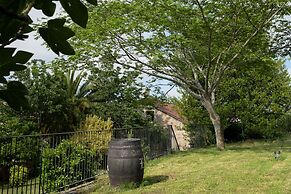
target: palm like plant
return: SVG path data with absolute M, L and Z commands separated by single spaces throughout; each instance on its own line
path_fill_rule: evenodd
M 63 76 L 64 81 L 66 89 L 67 97 L 67 98 L 73 106 L 73 111 L 72 109 L 71 113 L 68 118 L 72 124 L 76 126 L 76 123 L 79 123 L 82 118 L 82 116 L 86 109 L 90 108 L 90 102 L 88 98 L 88 96 L 93 93 L 92 92 L 91 85 L 89 81 L 84 81 L 85 76 L 87 75 L 83 72 L 76 74 L 76 70 L 70 70 L 65 74 Z

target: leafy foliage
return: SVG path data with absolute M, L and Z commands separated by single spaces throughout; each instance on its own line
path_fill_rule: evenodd
M 116 64 L 139 71 L 148 75 L 173 82 L 199 101 L 207 111 L 215 130 L 217 145 L 220 149 L 224 149 L 223 136 L 219 115 L 215 109 L 215 97 L 219 84 L 227 71 L 240 66 L 246 62 L 262 58 L 270 53 L 269 45 L 270 39 L 268 32 L 271 27 L 289 11 L 290 5 L 287 0 L 281 1 L 262 1 L 258 0 L 250 2 L 237 0 L 233 1 L 200 1 L 146 0 L 120 1 L 102 1 L 90 14 L 94 21 L 88 23 L 88 30 L 76 29 L 76 38 L 71 42 L 80 53 L 78 56 L 82 59 L 93 59 L 99 63 L 109 65 Z
M 0 91 L 0 98 L 8 103 L 13 108 L 17 110 L 28 107 L 28 101 L 26 97 L 27 93 L 26 89 L 22 83 L 18 82 L 13 82 L 7 81 L 5 76 L 9 76 L 10 72 L 23 70 L 27 67 L 23 65 L 31 58 L 33 54 L 25 51 L 19 51 L 15 52 L 15 48 L 6 47 L 17 40 L 24 40 L 28 38 L 28 34 L 34 30 L 31 26 L 32 22 L 29 13 L 32 8 L 42 10 L 43 14 L 49 17 L 54 15 L 56 8 L 55 0 L 48 0 L 44 1 L 40 0 L 23 0 L 11 1 L 5 0 L 0 2 L 0 9 L 1 13 L 0 18 L 0 53 L 1 57 L 0 62 L 0 82 L 3 87 Z M 49 19 L 47 27 L 42 27 L 38 29 L 39 34 L 46 42 L 51 49 L 57 54 L 61 53 L 69 55 L 73 55 L 75 52 L 67 40 L 73 36 L 74 36 L 74 32 L 69 28 L 64 26 L 66 20 L 58 18 L 56 19 Z M 81 0 L 60 0 L 59 1 L 64 9 L 75 23 L 84 28 L 86 27 L 88 19 L 88 13 L 87 8 Z M 89 3 L 96 5 L 97 1 L 92 0 L 88 0 Z
M 24 51 L 18 51 L 14 55 L 15 49 L 16 48 L 1 48 L 0 46 L 0 53 L 1 57 L 0 62 L 0 83 L 6 85 L 6 87 L 1 89 L 0 92 L 0 98 L 4 100 L 13 108 L 17 110 L 21 110 L 21 107 L 26 108 L 29 106 L 28 102 L 24 96 L 28 94 L 27 90 L 24 85 L 17 81 L 9 81 L 8 83 L 4 76 L 8 76 L 10 75 L 10 71 L 20 71 L 25 69 L 26 67 L 22 64 L 24 64 L 31 58 L 32 54 Z
M 46 64 L 42 61 L 33 61 L 29 64 L 29 68 L 25 71 L 14 75 L 15 78 L 23 82 L 29 88 L 29 98 L 31 106 L 30 110 L 27 111 L 27 114 L 32 116 L 37 123 L 39 128 L 42 133 L 49 133 L 56 132 L 73 131 L 79 124 L 84 116 L 84 113 L 89 106 L 89 103 L 86 97 L 89 91 L 87 83 L 82 81 L 86 76 L 82 73 L 78 74 L 75 78 L 75 72 L 73 71 L 64 72 L 61 65 L 56 63 L 50 64 Z
M 27 167 L 16 165 L 14 165 L 14 166 L 10 168 L 10 185 L 16 186 L 23 185 L 28 179 L 28 171 Z
M 91 149 L 98 151 L 98 153 L 104 153 L 108 150 L 108 146 L 112 136 L 112 131 L 113 123 L 109 118 L 106 122 L 95 115 L 88 115 L 82 123 L 80 127 L 80 131 L 89 131 L 87 132 L 91 134 L 89 138 L 87 134 L 75 134 L 73 138 L 76 143 L 86 142 L 87 146 Z
M 80 180 L 85 177 L 89 175 L 95 175 L 97 168 L 96 163 L 97 151 L 86 146 L 86 142 L 79 142 L 77 145 L 74 141 L 68 140 L 64 140 L 55 148 L 45 148 L 42 153 L 42 178 L 47 181 L 44 185 L 45 192 L 51 192 L 56 190 L 65 186 L 72 181 L 76 181 Z
M 42 61 L 33 61 L 29 64 L 29 68 L 25 71 L 20 72 L 14 75 L 14 78 L 21 81 L 28 87 L 31 109 L 25 113 L 31 116 L 38 125 L 42 133 L 46 133 L 72 131 L 76 130 L 88 114 L 96 115 L 104 120 L 111 119 L 115 128 L 125 127 L 126 128 L 140 127 L 145 126 L 148 121 L 142 115 L 145 106 L 152 106 L 157 100 L 157 98 L 144 95 L 145 87 L 139 78 L 140 74 L 135 71 L 126 71 L 120 68 L 116 68 L 112 65 L 104 66 L 99 66 L 94 63 L 87 63 L 75 70 L 77 62 L 71 59 L 67 61 L 63 60 L 57 60 L 50 64 L 46 64 Z
M 11 138 L 6 138 L 12 136 L 33 135 L 37 134 L 38 129 L 36 124 L 33 119 L 24 114 L 20 115 L 5 103 L 1 103 L 0 106 L 1 111 L 0 118 L 1 125 L 0 126 L 0 135 L 1 139 L 0 154 L 0 164 L 4 166 L 9 167 L 13 165 L 13 161 L 24 162 L 29 161 L 33 158 L 37 162 L 39 147 L 36 146 L 36 142 L 34 138 L 27 138 L 25 139 L 21 138 L 12 140 Z
M 169 133 L 167 129 L 168 128 L 163 127 L 159 124 L 155 122 L 150 122 L 144 127 L 143 132 L 145 135 L 142 139 L 142 148 L 145 160 L 146 159 L 150 159 L 158 157 L 165 154 L 166 149 L 169 142 Z
M 275 138 L 289 131 L 287 124 L 287 119 L 291 109 L 290 105 L 291 101 L 290 95 L 291 97 L 290 77 L 280 61 L 278 62 L 268 59 L 262 70 L 262 65 L 251 65 L 254 67 L 239 68 L 228 72 L 225 79 L 221 82 L 221 86 L 217 92 L 218 94 L 216 108 L 221 116 L 227 139 L 230 141 L 233 140 L 239 140 L 247 138 Z M 206 111 L 204 111 L 199 102 L 188 95 L 184 95 L 180 102 L 178 103 L 186 118 L 190 121 L 190 125 L 206 125 L 210 124 L 209 120 L 205 119 L 207 115 Z
M 100 65 L 94 62 L 87 62 L 83 68 L 86 68 L 89 75 L 88 80 L 90 83 L 91 93 L 87 97 L 91 104 L 90 113 L 96 115 L 104 120 L 110 118 L 113 122 L 113 128 L 137 128 L 145 126 L 148 121 L 142 116 L 143 110 L 146 106 L 152 106 L 160 99 L 153 96 L 145 96 L 144 93 L 147 89 L 142 82 L 139 71 L 126 70 L 119 67 L 114 67 L 114 64 Z M 70 63 L 74 64 L 78 62 L 73 59 Z
M 49 47 L 57 54 L 62 53 L 67 55 L 71 55 L 75 54 L 74 50 L 71 46 L 67 41 L 67 39 L 68 39 L 75 35 L 73 31 L 67 27 L 64 27 L 65 19 L 54 19 L 48 21 L 48 27 L 46 28 L 39 28 L 39 32 L 42 38 L 47 42 Z

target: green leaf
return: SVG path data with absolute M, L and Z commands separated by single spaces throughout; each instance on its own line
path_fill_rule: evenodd
M 93 5 L 97 5 L 97 0 L 88 0 L 86 1 Z
M 87 9 L 81 1 L 77 0 L 60 0 L 62 6 L 69 15 L 74 22 L 80 26 L 84 28 L 86 28 L 87 23 L 88 19 L 88 11 Z
M 59 51 L 53 41 L 49 38 L 49 33 L 47 32 L 49 32 L 48 28 L 39 28 L 39 33 L 41 37 L 45 40 L 48 45 L 52 50 L 54 52 L 58 55 L 59 55 Z
M 0 48 L 0 66 L 10 62 L 12 60 L 12 56 L 16 49 L 17 48 Z
M 21 34 L 23 35 L 18 35 L 17 38 L 19 40 L 24 40 L 28 38 L 30 36 L 26 35 Z
M 67 55 L 74 55 L 75 53 L 74 49 L 72 47 L 66 40 L 74 35 L 74 32 L 69 29 L 69 28 L 56 25 L 56 22 L 54 25 L 50 25 L 50 27 L 54 26 L 54 28 L 41 28 L 40 27 L 39 32 L 41 36 L 47 43 L 53 51 L 57 54 L 60 52 Z
M 67 55 L 74 55 L 75 53 L 75 52 L 72 46 L 66 41 L 59 41 L 58 43 L 57 41 L 57 46 L 60 52 Z
M 59 38 L 68 39 L 74 36 L 75 34 L 70 28 L 64 27 L 61 29 L 61 33 L 59 34 Z
M 8 82 L 6 90 L 0 90 L 0 98 L 6 101 L 10 107 L 11 106 L 13 109 L 17 110 L 21 110 L 21 108 L 28 108 L 29 106 L 28 99 L 24 96 L 28 94 L 28 92 L 26 88 L 21 82 L 15 81 L 10 81 L 12 82 Z
M 43 5 L 44 5 L 42 9 L 42 10 L 45 15 L 50 17 L 53 16 L 56 8 L 56 4 L 52 2 L 45 0 Z
M 26 87 L 21 82 L 17 81 L 11 81 L 9 82 L 8 82 L 7 86 L 7 90 L 11 91 L 16 92 L 21 95 L 27 95 L 28 93 L 28 91 Z
M 53 19 L 48 21 L 48 28 L 41 28 L 40 27 L 39 32 L 41 36 L 47 43 L 52 50 L 57 54 L 60 52 L 67 55 L 71 55 L 75 54 L 75 52 L 71 45 L 67 42 L 67 38 L 68 39 L 75 35 L 75 34 L 70 28 L 62 26 L 64 25 L 66 20 L 64 19 L 59 18 L 57 19 Z
M 29 60 L 33 55 L 34 54 L 29 52 L 23 51 L 18 51 L 13 58 L 13 61 L 17 63 L 24 64 L 28 62 Z
M 7 80 L 2 76 L 0 76 L 0 83 L 6 84 L 7 82 Z
M 28 25 L 24 27 L 22 31 L 24 34 L 32 32 L 34 29 Z
M 34 7 L 35 9 L 42 10 L 42 11 L 45 15 L 50 17 L 53 16 L 54 13 L 56 8 L 56 4 L 51 1 L 53 0 L 35 0 Z
M 13 56 L 14 51 L 15 53 L 15 48 L 1 48 L 0 51 L 0 57 L 1 55 L 0 62 L 0 76 L 9 76 L 11 71 L 20 71 L 26 69 L 26 66 L 17 64 L 17 63 L 24 64 L 31 58 L 33 54 L 25 51 L 19 51 Z M 2 79 L 1 83 L 5 83 L 6 81 L 7 80 L 0 78 Z
M 21 71 L 26 69 L 27 67 L 24 65 L 12 65 L 9 67 L 9 71 Z
M 34 7 L 35 9 L 40 10 L 42 9 L 43 5 L 43 0 L 35 0 Z
M 7 90 L 0 90 L 0 99 L 1 99 L 7 102 L 8 97 L 7 92 Z
M 51 28 L 58 28 L 63 27 L 66 21 L 66 20 L 62 18 L 58 18 L 56 19 L 52 19 L 48 21 L 48 27 Z
M 0 20 L 2 24 L 4 25 L 0 27 L 1 34 L 0 32 L 0 43 L 4 43 L 8 41 L 16 35 L 22 27 L 28 26 L 29 25 L 24 25 L 22 22 L 16 19 L 12 19 L 8 17 L 3 17 L 3 19 L 2 21 Z
M 0 57 L 1 55 L 0 62 L 0 67 L 6 64 L 11 63 L 16 63 L 25 64 L 33 55 L 32 53 L 24 51 L 17 51 L 17 53 L 13 56 L 12 56 L 16 49 L 14 48 L 0 48 Z
M 26 69 L 26 66 L 22 65 L 17 65 L 13 63 L 8 63 L 6 64 L 1 66 L 0 69 L 0 76 L 9 76 L 11 71 L 20 71 Z

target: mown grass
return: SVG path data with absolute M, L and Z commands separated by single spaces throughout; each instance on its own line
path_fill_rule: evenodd
M 260 141 L 248 141 L 243 143 L 229 144 L 225 151 L 218 151 L 215 147 L 211 147 L 202 149 L 195 149 L 185 152 L 181 152 L 150 161 L 146 164 L 144 180 L 140 187 L 136 188 L 126 185 L 119 188 L 111 188 L 108 179 L 106 175 L 99 177 L 96 187 L 97 189 L 95 193 L 130 193 L 134 194 L 147 193 L 167 194 L 176 193 L 180 194 L 199 193 L 287 193 L 291 193 L 291 140 L 279 141 L 268 142 Z M 275 160 L 273 153 L 276 150 L 282 150 L 281 159 Z

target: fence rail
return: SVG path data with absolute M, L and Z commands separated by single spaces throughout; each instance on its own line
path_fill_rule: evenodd
M 159 131 L 154 131 L 143 129 L 114 129 L 112 130 L 80 131 L 63 133 L 26 135 L 20 136 L 0 137 L 0 194 L 21 193 L 42 193 L 59 192 L 91 180 L 100 174 L 106 172 L 107 164 L 107 154 L 108 144 L 111 138 L 127 138 L 132 137 L 141 139 L 144 154 L 146 158 L 152 158 L 169 153 L 169 132 L 161 130 Z

